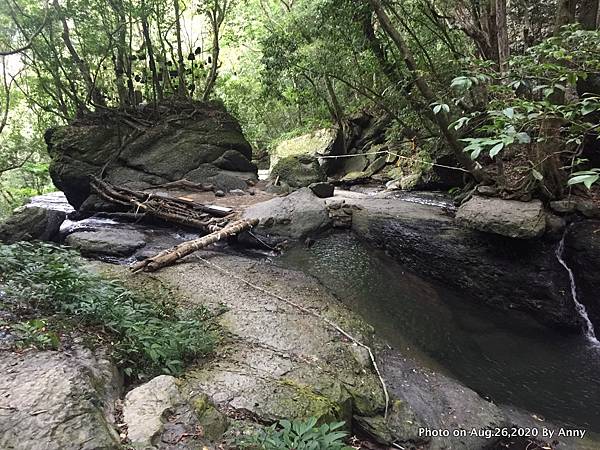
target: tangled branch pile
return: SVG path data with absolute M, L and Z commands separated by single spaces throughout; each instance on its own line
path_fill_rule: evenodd
M 197 229 L 205 233 L 209 233 L 221 230 L 230 222 L 227 216 L 231 213 L 231 209 L 215 207 L 194 202 L 186 199 L 173 197 L 162 194 L 131 190 L 123 187 L 116 187 L 95 177 L 90 183 L 91 188 L 103 199 L 114 204 L 134 209 L 135 213 L 143 213 L 172 223 Z

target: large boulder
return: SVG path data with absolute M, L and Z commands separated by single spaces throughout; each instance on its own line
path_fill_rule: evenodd
M 165 375 L 161 375 L 127 393 L 123 408 L 123 417 L 128 427 L 128 438 L 134 445 L 145 446 L 152 446 L 164 428 L 163 417 L 183 402 L 175 377 Z
M 108 228 L 86 231 L 77 231 L 68 235 L 65 240 L 65 244 L 78 250 L 84 255 L 89 256 L 112 256 L 117 257 L 130 256 L 137 250 L 146 245 L 146 239 L 143 233 L 127 228 L 117 229 Z
M 117 449 L 121 448 L 118 435 L 114 428 L 114 402 L 119 397 L 120 381 L 114 366 L 104 357 L 82 349 L 72 349 L 69 354 L 52 351 L 18 354 L 5 351 L 0 359 L 0 390 L 2 394 L 0 418 L 0 448 L 19 450 L 78 450 Z
M 244 218 L 253 219 L 259 219 L 259 231 L 265 233 L 279 237 L 298 239 L 308 236 L 326 228 L 331 224 L 325 201 L 314 194 L 310 188 L 302 188 L 287 196 L 275 198 L 266 202 L 259 203 L 247 208 L 244 214 Z
M 237 121 L 217 102 L 171 102 L 158 105 L 159 118 L 155 119 L 154 108 L 141 108 L 122 114 L 100 111 L 85 115 L 67 126 L 49 130 L 45 136 L 51 158 L 50 174 L 55 185 L 65 193 L 69 201 L 77 209 L 90 196 L 89 177 L 102 175 L 111 183 L 137 189 L 142 189 L 185 178 L 195 182 L 211 182 L 221 189 L 227 190 L 239 188 L 247 179 L 256 179 L 256 168 L 251 162 L 252 150 Z
M 542 203 L 536 200 L 527 203 L 518 201 L 506 200 L 495 198 L 474 197 L 459 208 L 456 214 L 456 221 L 461 225 L 479 231 L 515 238 L 526 239 L 539 237 L 544 233 L 546 225 L 546 217 Z
M 297 156 L 291 156 L 280 159 L 271 171 L 270 177 L 272 180 L 284 183 L 293 188 L 306 187 L 314 183 L 322 182 L 326 180 L 326 174 L 321 168 L 316 157 L 308 155 L 301 155 Z
M 66 213 L 62 211 L 51 210 L 38 207 L 22 207 L 0 225 L 0 241 L 9 244 L 21 241 L 42 240 L 54 240 L 58 235 L 60 227 L 66 217 Z

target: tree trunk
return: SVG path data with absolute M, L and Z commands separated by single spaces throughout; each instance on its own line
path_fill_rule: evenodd
M 370 10 L 362 18 L 362 25 L 363 33 L 366 39 L 367 46 L 378 62 L 381 69 L 389 81 L 397 88 L 401 85 L 404 80 L 397 70 L 395 66 L 387 57 L 381 43 L 377 37 L 372 22 L 372 14 Z
M 428 103 L 433 103 L 437 101 L 434 93 L 419 71 L 413 55 L 402 36 L 394 26 L 384 9 L 381 0 L 368 0 L 372 7 L 383 29 L 390 37 L 398 49 L 404 61 L 407 68 L 414 78 L 416 84 L 421 94 Z M 449 129 L 449 120 L 447 114 L 441 110 L 438 114 L 434 114 L 434 119 L 453 152 L 458 162 L 466 169 L 470 172 L 477 181 L 485 181 L 489 180 L 489 176 L 481 169 L 477 168 L 475 164 L 465 152 L 456 135 L 453 131 Z
M 91 99 L 93 103 L 101 106 L 105 106 L 104 98 L 95 85 L 88 66 L 86 62 L 82 60 L 75 48 L 71 40 L 69 27 L 66 19 L 59 4 L 58 0 L 54 0 L 53 4 L 61 22 L 63 31 L 62 36 L 63 41 L 68 50 L 84 81 L 87 90 L 86 101 Z
M 557 9 L 555 30 L 554 34 L 557 35 L 560 31 L 563 26 L 575 22 L 576 8 L 577 4 L 576 0 L 558 0 Z
M 187 87 L 186 86 L 184 72 L 184 58 L 182 48 L 181 32 L 180 15 L 179 0 L 173 0 L 175 16 L 175 23 L 177 46 L 177 69 L 179 82 L 178 87 L 178 95 L 183 98 L 188 97 Z
M 600 27 L 600 0 L 582 0 L 579 9 L 578 20 L 581 24 L 584 29 L 589 30 L 594 30 Z
M 508 34 L 507 17 L 507 0 L 494 0 L 496 7 L 496 27 L 497 35 L 498 55 L 498 59 L 497 61 L 500 72 L 505 73 L 508 68 L 508 61 L 510 57 L 510 50 Z
M 149 66 L 151 72 L 153 84 L 153 103 L 156 103 L 156 96 L 161 101 L 163 98 L 163 91 L 161 83 L 159 82 L 154 55 L 152 41 L 150 36 L 148 18 L 146 7 L 145 0 L 142 0 L 141 5 L 141 17 L 142 31 L 145 45 L 148 56 Z
M 184 242 L 172 248 L 165 250 L 154 256 L 145 260 L 135 264 L 132 268 L 134 272 L 145 271 L 155 271 L 159 269 L 173 264 L 180 259 L 192 253 L 208 246 L 223 239 L 234 236 L 255 226 L 259 223 L 258 219 L 242 219 L 231 224 L 220 230 L 203 237 L 190 241 Z
M 220 35 L 219 37 L 221 21 L 218 9 L 215 5 L 215 8 L 207 12 L 212 29 L 213 39 L 211 53 L 212 62 L 210 71 L 208 75 L 202 99 L 204 101 L 208 101 L 215 85 L 218 74 L 218 62 L 220 54 Z

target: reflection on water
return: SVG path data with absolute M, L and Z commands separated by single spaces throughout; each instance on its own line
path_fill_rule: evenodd
M 500 312 L 476 304 L 475 300 L 462 298 L 460 294 L 406 272 L 382 252 L 370 249 L 350 234 L 334 234 L 320 240 L 311 249 L 295 248 L 282 257 L 280 264 L 302 270 L 313 275 L 376 328 L 378 334 L 399 350 L 433 369 L 445 372 L 481 394 L 492 398 L 495 402 L 513 404 L 557 421 L 584 426 L 589 430 L 600 431 L 600 352 L 583 337 L 561 335 L 540 325 L 521 314 Z

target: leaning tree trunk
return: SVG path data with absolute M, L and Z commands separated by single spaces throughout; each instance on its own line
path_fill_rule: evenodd
M 208 101 L 215 85 L 218 74 L 218 62 L 220 55 L 220 18 L 218 9 L 216 7 L 213 9 L 208 11 L 207 15 L 211 24 L 213 39 L 211 53 L 211 67 L 207 78 L 203 94 L 202 101 Z
M 142 32 L 147 53 L 150 71 L 151 71 L 153 84 L 153 103 L 156 104 L 157 96 L 160 101 L 163 97 L 163 92 L 162 85 L 159 81 L 157 71 L 149 26 L 145 0 L 142 0 L 141 7 L 141 16 Z
M 178 57 L 177 69 L 179 82 L 178 89 L 178 95 L 184 98 L 188 96 L 184 73 L 184 60 L 182 46 L 180 16 L 179 0 L 173 0 L 175 16 L 175 23 L 177 46 L 177 59 Z
M 73 61 L 77 67 L 84 81 L 87 90 L 86 103 L 90 98 L 95 105 L 105 106 L 104 98 L 97 88 L 93 79 L 87 63 L 81 58 L 75 48 L 70 36 L 70 32 L 66 17 L 65 17 L 59 4 L 58 0 L 54 0 L 54 7 L 58 15 L 63 28 L 62 37 L 63 41 Z
M 433 103 L 437 101 L 435 94 L 420 72 L 412 53 L 401 34 L 393 25 L 382 4 L 381 0 L 368 0 L 372 7 L 383 29 L 390 37 L 398 49 L 421 94 L 428 103 Z M 443 110 L 438 113 L 433 115 L 433 120 L 439 126 L 440 131 L 447 141 L 456 158 L 461 165 L 470 172 L 477 181 L 489 181 L 489 175 L 475 165 L 475 164 L 464 151 L 455 133 L 449 129 L 450 122 L 448 116 Z

